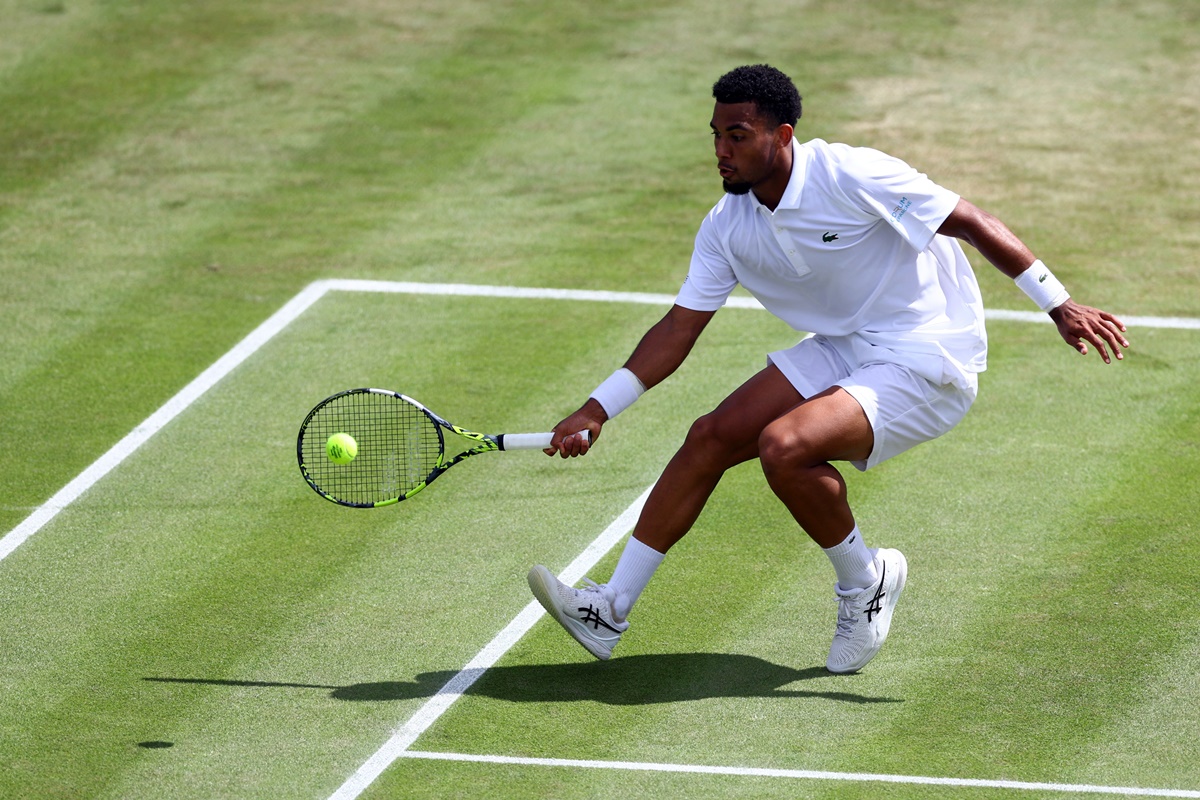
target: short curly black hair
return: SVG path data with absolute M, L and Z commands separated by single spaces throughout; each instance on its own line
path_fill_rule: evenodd
M 739 66 L 724 75 L 713 84 L 713 96 L 718 103 L 729 104 L 753 102 L 759 111 L 777 126 L 783 124 L 795 126 L 802 113 L 801 96 L 791 79 L 784 73 L 766 64 Z

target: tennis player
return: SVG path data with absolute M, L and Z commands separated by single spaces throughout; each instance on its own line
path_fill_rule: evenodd
M 607 659 L 629 624 L 626 617 L 670 548 L 690 530 L 726 469 L 758 457 L 770 488 L 829 559 L 836 575 L 837 617 L 826 669 L 837 674 L 858 671 L 874 657 L 885 640 L 907 577 L 906 559 L 897 549 L 870 548 L 851 511 L 843 478 L 830 462 L 845 461 L 862 471 L 947 432 L 963 418 L 975 399 L 987 352 L 983 307 L 977 281 L 958 240 L 966 241 L 1048 313 L 1065 341 L 1083 355 L 1093 346 L 1106 364 L 1123 356 L 1125 324 L 1108 313 L 1076 303 L 1047 267 L 1002 222 L 898 159 L 875 150 L 793 138 L 802 100 L 790 78 L 770 66 L 737 67 L 716 81 L 711 125 L 717 163 L 725 192 L 700 225 L 688 274 L 671 310 L 645 334 L 624 366 L 600 384 L 581 408 L 558 424 L 548 454 L 572 457 L 586 454 L 590 444 L 573 433 L 589 429 L 594 444 L 604 424 L 678 369 L 712 317 L 739 284 L 795 330 L 812 333 L 790 349 L 769 353 L 766 366 L 695 423 L 652 491 L 610 581 L 577 589 L 564 584 L 542 565 L 529 571 L 530 588 L 547 611 L 596 658 Z

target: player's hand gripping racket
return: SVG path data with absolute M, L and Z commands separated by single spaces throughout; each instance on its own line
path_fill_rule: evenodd
M 319 403 L 304 420 L 297 439 L 297 454 L 300 471 L 310 486 L 322 497 L 348 507 L 369 508 L 390 505 L 416 494 L 455 464 L 471 456 L 491 451 L 543 449 L 550 445 L 552 433 L 502 434 L 493 435 L 469 431 L 449 422 L 407 396 L 387 390 L 363 388 L 340 392 Z M 469 447 L 448 457 L 446 451 L 446 430 L 468 441 Z

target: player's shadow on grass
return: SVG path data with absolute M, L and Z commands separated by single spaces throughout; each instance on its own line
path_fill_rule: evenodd
M 591 701 L 615 705 L 643 705 L 728 697 L 804 698 L 863 704 L 904 702 L 899 699 L 872 697 L 833 688 L 832 684 L 846 679 L 831 675 L 823 668 L 794 669 L 751 656 L 730 654 L 693 653 L 636 655 L 616 658 L 610 661 L 546 665 L 520 665 L 493 667 L 481 673 L 464 693 L 513 702 L 558 702 Z M 146 681 L 247 687 L 327 689 L 335 700 L 378 702 L 432 697 L 460 673 L 451 670 L 421 673 L 412 681 L 387 681 L 336 686 L 296 683 L 157 677 Z M 784 688 L 801 681 L 830 681 L 828 688 Z

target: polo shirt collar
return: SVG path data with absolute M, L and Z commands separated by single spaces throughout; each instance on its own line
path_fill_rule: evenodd
M 808 163 L 808 150 L 793 137 L 792 148 L 793 162 L 791 176 L 788 184 L 777 208 L 798 209 L 799 207 L 806 176 Z

